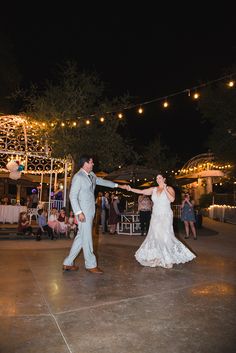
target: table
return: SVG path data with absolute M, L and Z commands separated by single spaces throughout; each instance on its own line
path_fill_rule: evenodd
M 117 233 L 119 234 L 138 235 L 142 234 L 141 233 L 140 222 L 138 213 L 128 213 L 124 214 L 121 214 L 121 219 L 119 223 L 118 222 Z
M 0 222 L 3 223 L 9 223 L 13 224 L 14 223 L 18 223 L 19 217 L 20 212 L 27 212 L 27 208 L 26 206 L 8 205 L 0 205 Z

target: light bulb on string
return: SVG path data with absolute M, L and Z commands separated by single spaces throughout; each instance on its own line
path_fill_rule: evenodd
M 105 120 L 106 119 L 102 116 L 103 117 L 99 117 L 101 118 L 99 119 L 102 124 Z
M 197 100 L 198 98 L 199 100 L 200 94 L 197 92 L 195 92 L 193 95 L 193 99 Z
M 169 104 L 167 100 L 165 100 L 162 105 L 165 109 L 169 107 Z
M 87 119 L 86 121 L 86 125 L 90 125 L 90 120 Z
M 234 87 L 235 82 L 232 80 L 230 80 L 227 84 L 228 87 L 230 88 Z
M 118 113 L 118 118 L 121 119 L 123 118 L 123 114 L 122 113 Z
M 143 112 L 143 108 L 141 107 L 139 107 L 138 112 L 140 114 L 144 113 Z

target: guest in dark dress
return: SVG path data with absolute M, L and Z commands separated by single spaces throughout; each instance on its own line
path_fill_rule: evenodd
M 110 230 L 109 228 L 110 234 L 114 234 L 116 231 L 118 221 L 119 223 L 120 217 L 120 212 L 118 208 L 119 198 L 113 193 L 112 192 L 111 199 L 109 206 L 109 217 L 108 222 L 110 226 Z
M 195 224 L 194 224 L 196 221 L 194 210 L 194 205 L 192 201 L 190 201 L 190 196 L 187 192 L 184 196 L 184 199 L 181 205 L 181 220 L 184 222 L 186 235 L 185 234 L 185 239 L 188 239 L 190 234 L 190 227 L 194 238 L 195 241 L 197 238 Z

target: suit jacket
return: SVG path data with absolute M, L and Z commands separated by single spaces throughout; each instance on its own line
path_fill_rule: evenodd
M 81 168 L 73 177 L 70 191 L 69 196 L 71 204 L 74 214 L 79 214 L 77 213 L 83 212 L 87 216 L 93 217 L 95 213 L 95 198 L 94 193 L 96 185 L 104 186 L 113 188 L 117 185 L 114 182 L 102 179 L 97 177 L 93 171 L 90 174 L 92 181 L 83 169 Z

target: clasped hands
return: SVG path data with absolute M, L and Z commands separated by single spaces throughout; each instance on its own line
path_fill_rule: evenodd
M 124 185 L 119 185 L 119 188 L 124 189 L 128 191 L 131 191 L 131 189 L 130 185 L 126 184 Z

